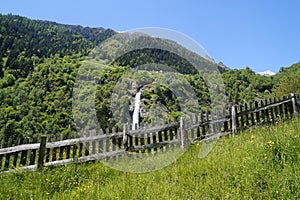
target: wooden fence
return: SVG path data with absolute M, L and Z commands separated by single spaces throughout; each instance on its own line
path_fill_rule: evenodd
M 158 125 L 154 127 L 142 128 L 133 131 L 131 126 L 125 124 L 121 130 L 115 129 L 90 133 L 84 137 L 60 136 L 44 136 L 37 138 L 19 138 L 15 142 L 11 139 L 1 141 L 0 146 L 0 171 L 7 171 L 14 168 L 31 169 L 41 169 L 44 165 L 52 166 L 57 166 L 67 164 L 73 162 L 85 162 L 98 159 L 115 159 L 129 152 L 133 154 L 146 153 L 152 154 L 160 151 L 164 151 L 168 148 L 173 148 L 177 146 L 181 148 L 186 148 L 191 143 L 229 134 L 235 134 L 237 131 L 264 124 L 269 123 L 273 124 L 283 120 L 288 120 L 297 116 L 297 111 L 300 103 L 294 94 L 289 97 L 284 97 L 280 99 L 270 99 L 262 101 L 257 101 L 238 105 L 230 106 L 222 111 L 221 117 L 215 117 L 209 112 L 191 116 L 185 119 L 181 118 L 179 122 Z

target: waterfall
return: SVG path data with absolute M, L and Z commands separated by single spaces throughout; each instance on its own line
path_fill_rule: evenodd
M 140 105 L 140 101 L 142 90 L 141 88 L 137 93 L 135 97 L 134 106 L 133 116 L 132 117 L 133 121 L 132 126 L 132 130 L 135 130 L 135 124 L 137 124 L 137 128 L 139 128 L 139 121 Z

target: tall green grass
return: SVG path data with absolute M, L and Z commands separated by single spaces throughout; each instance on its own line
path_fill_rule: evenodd
M 220 139 L 209 155 L 202 159 L 198 156 L 201 144 L 192 145 L 180 159 L 168 166 L 158 171 L 142 174 L 134 174 L 119 171 L 106 167 L 101 162 L 68 165 L 51 169 L 45 167 L 42 171 L 26 172 L 17 170 L 11 173 L 0 174 L 0 199 L 128 199 L 300 199 L 300 120 L 296 120 L 273 126 L 268 126 L 252 129 L 239 133 L 233 139 L 231 136 Z

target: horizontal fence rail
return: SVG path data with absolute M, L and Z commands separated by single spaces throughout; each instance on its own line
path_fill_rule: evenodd
M 131 125 L 124 124 L 122 131 L 115 129 L 90 133 L 80 137 L 68 135 L 54 136 L 43 136 L 39 138 L 19 138 L 15 141 L 10 138 L 7 140 L 2 140 L 0 144 L 0 171 L 7 171 L 11 169 L 18 168 L 27 170 L 40 169 L 46 165 L 51 166 L 56 166 L 63 165 L 74 162 L 85 162 L 100 159 L 115 159 L 127 153 L 147 153 L 152 154 L 158 151 L 164 151 L 169 148 L 179 147 L 184 149 L 190 144 L 195 142 L 207 140 L 229 134 L 234 134 L 238 131 L 263 124 L 270 123 L 276 123 L 282 120 L 288 120 L 297 117 L 297 111 L 299 108 L 300 102 L 294 94 L 289 97 L 284 97 L 280 99 L 275 98 L 231 106 L 223 110 L 219 117 L 213 117 L 210 112 L 202 113 L 185 118 L 181 118 L 179 122 L 158 125 L 153 127 L 133 129 Z

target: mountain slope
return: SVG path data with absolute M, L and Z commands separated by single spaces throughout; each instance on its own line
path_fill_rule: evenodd
M 60 24 L 53 22 L 38 20 L 32 20 L 24 17 L 0 14 L 0 137 L 15 137 L 23 136 L 30 137 L 34 135 L 43 134 L 53 135 L 75 133 L 75 127 L 72 112 L 72 97 L 74 84 L 79 68 L 83 65 L 85 60 L 96 45 L 117 33 L 110 29 L 86 27 Z M 137 66 L 149 63 L 158 63 L 169 66 L 182 74 L 181 79 L 173 82 L 179 84 L 186 81 L 196 93 L 200 111 L 205 111 L 210 108 L 211 100 L 211 95 L 203 78 L 189 62 L 170 52 L 150 48 L 141 50 L 131 51 L 117 58 L 115 62 L 104 71 L 96 94 L 96 109 L 98 121 L 103 128 L 112 128 L 117 123 L 112 120 L 111 98 L 119 78 Z M 299 63 L 294 65 L 290 68 L 285 69 L 273 77 L 262 77 L 256 74 L 249 68 L 238 70 L 229 70 L 222 63 L 218 64 L 209 61 L 190 52 L 186 52 L 191 58 L 206 66 L 215 66 L 221 71 L 226 92 L 232 103 L 238 103 L 260 99 L 271 92 L 282 77 L 286 77 L 287 71 L 298 71 Z M 152 83 L 144 89 L 142 95 L 145 109 L 151 110 L 156 104 L 165 107 L 171 119 L 178 119 L 179 114 L 177 98 L 170 89 L 158 83 Z M 145 81 L 154 80 L 155 76 L 146 74 L 142 77 L 135 77 L 131 79 L 132 85 Z M 107 55 L 120 50 L 118 45 L 108 44 L 106 51 Z M 98 63 L 107 63 L 112 60 L 102 60 L 101 55 L 90 55 Z M 131 88 L 132 93 L 128 97 L 128 102 L 132 101 L 137 88 Z M 168 41 L 172 48 L 181 51 L 176 42 Z M 167 41 L 155 38 L 152 42 L 159 44 Z M 139 42 L 147 43 L 147 39 L 142 38 Z M 211 74 L 208 78 L 214 79 L 216 74 Z M 162 70 L 155 67 L 154 71 L 158 72 Z M 216 85 L 216 92 L 220 88 Z
M 273 96 L 280 97 L 284 96 L 288 96 L 292 93 L 295 93 L 296 95 L 300 95 L 300 62 L 299 62 L 287 67 L 282 67 L 279 72 L 275 75 L 273 76 L 276 83 L 273 90 Z
M 71 109 L 72 105 L 72 91 L 76 75 L 81 64 L 80 62 L 98 43 L 116 33 L 110 29 L 98 28 L 89 28 L 85 27 L 59 24 L 52 22 L 37 20 L 32 20 L 24 17 L 11 15 L 0 15 L 0 137 L 10 137 L 15 138 L 21 136 L 25 136 L 29 137 L 39 134 L 67 134 L 75 131 Z
M 48 58 L 57 54 L 59 57 L 75 55 L 82 56 L 87 55 L 96 44 L 115 34 L 111 29 L 97 28 L 92 29 L 79 26 L 63 25 L 46 21 L 37 20 L 33 20 L 23 17 L 11 15 L 0 15 L 0 52 L 1 70 L 0 77 L 3 77 L 3 69 L 13 71 L 12 73 L 16 78 L 21 77 L 25 78 L 38 60 L 42 58 Z

